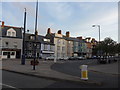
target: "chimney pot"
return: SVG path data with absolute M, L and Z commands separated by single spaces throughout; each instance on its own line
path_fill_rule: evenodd
M 61 34 L 62 31 L 60 30 L 58 30 L 58 34 Z
M 2 21 L 2 27 L 4 27 L 4 21 Z
M 78 37 L 77 38 L 81 40 L 82 40 L 82 36 Z
M 70 32 L 68 32 L 70 31 L 66 32 L 66 37 L 70 37 Z
M 48 27 L 47 34 L 51 34 L 51 29 L 49 28 Z

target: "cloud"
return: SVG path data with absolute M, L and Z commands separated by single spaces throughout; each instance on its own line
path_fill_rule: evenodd
M 120 0 L 37 0 L 40 2 L 118 2 Z M 1 0 L 4 2 L 37 2 L 34 0 Z
M 18 17 L 14 15 L 15 14 L 10 11 L 6 9 L 2 9 L 2 20 L 5 21 L 5 25 L 7 23 L 9 25 L 17 26 L 21 26 L 21 21 L 23 20 L 19 20 L 18 22 Z
M 48 12 L 49 15 L 53 18 L 58 20 L 59 21 L 64 21 L 68 19 L 69 19 L 69 18 L 72 14 L 72 7 L 67 3 L 60 3 L 54 2 L 56 3 L 45 3 L 45 8 Z
M 96 28 L 92 28 L 92 25 L 95 24 L 99 24 L 101 27 L 101 35 L 102 41 L 105 37 L 109 36 L 115 39 L 116 40 L 118 40 L 118 34 L 117 36 L 118 30 L 118 25 L 117 27 L 118 23 L 117 25 L 118 21 L 118 13 L 117 8 L 115 8 L 111 9 L 113 8 L 110 9 L 105 11 L 104 9 L 103 13 L 97 12 L 99 13 L 95 12 L 88 17 L 89 18 L 84 18 L 86 19 L 82 21 L 78 20 L 79 21 L 81 22 L 77 22 L 76 25 L 74 25 L 71 29 L 72 35 L 76 36 L 74 35 L 80 36 L 80 35 L 84 37 L 87 36 L 95 37 L 98 38 L 98 31 L 96 31 L 97 27 Z
M 17 8 L 21 11 L 24 12 L 24 8 L 26 8 L 28 14 L 34 17 L 35 17 L 35 7 L 36 6 L 32 5 L 29 4 L 34 2 L 29 2 L 25 3 L 21 2 L 13 2 L 10 4 Z
M 0 22 L 2 19 L 2 3 L 0 1 Z

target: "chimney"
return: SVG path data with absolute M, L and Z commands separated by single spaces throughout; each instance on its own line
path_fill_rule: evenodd
M 70 32 L 68 32 L 70 31 L 66 32 L 66 37 L 70 37 Z
M 82 36 L 76 38 L 80 39 L 78 40 L 82 40 Z
M 95 41 L 95 38 L 93 38 L 91 39 Z
M 2 27 L 4 27 L 4 21 L 2 21 Z
M 47 34 L 51 34 L 51 29 L 49 28 L 48 27 Z
M 61 30 L 58 30 L 58 34 L 61 34 Z

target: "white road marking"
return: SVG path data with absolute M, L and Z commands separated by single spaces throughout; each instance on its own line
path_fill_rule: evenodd
M 12 88 L 16 90 L 22 90 L 20 89 L 19 89 L 13 86 L 1 83 L 0 84 L 1 85 L 5 86 L 11 88 Z

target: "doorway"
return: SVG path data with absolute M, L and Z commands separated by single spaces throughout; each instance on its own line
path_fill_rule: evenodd
M 7 53 L 7 58 L 10 58 L 10 52 Z

